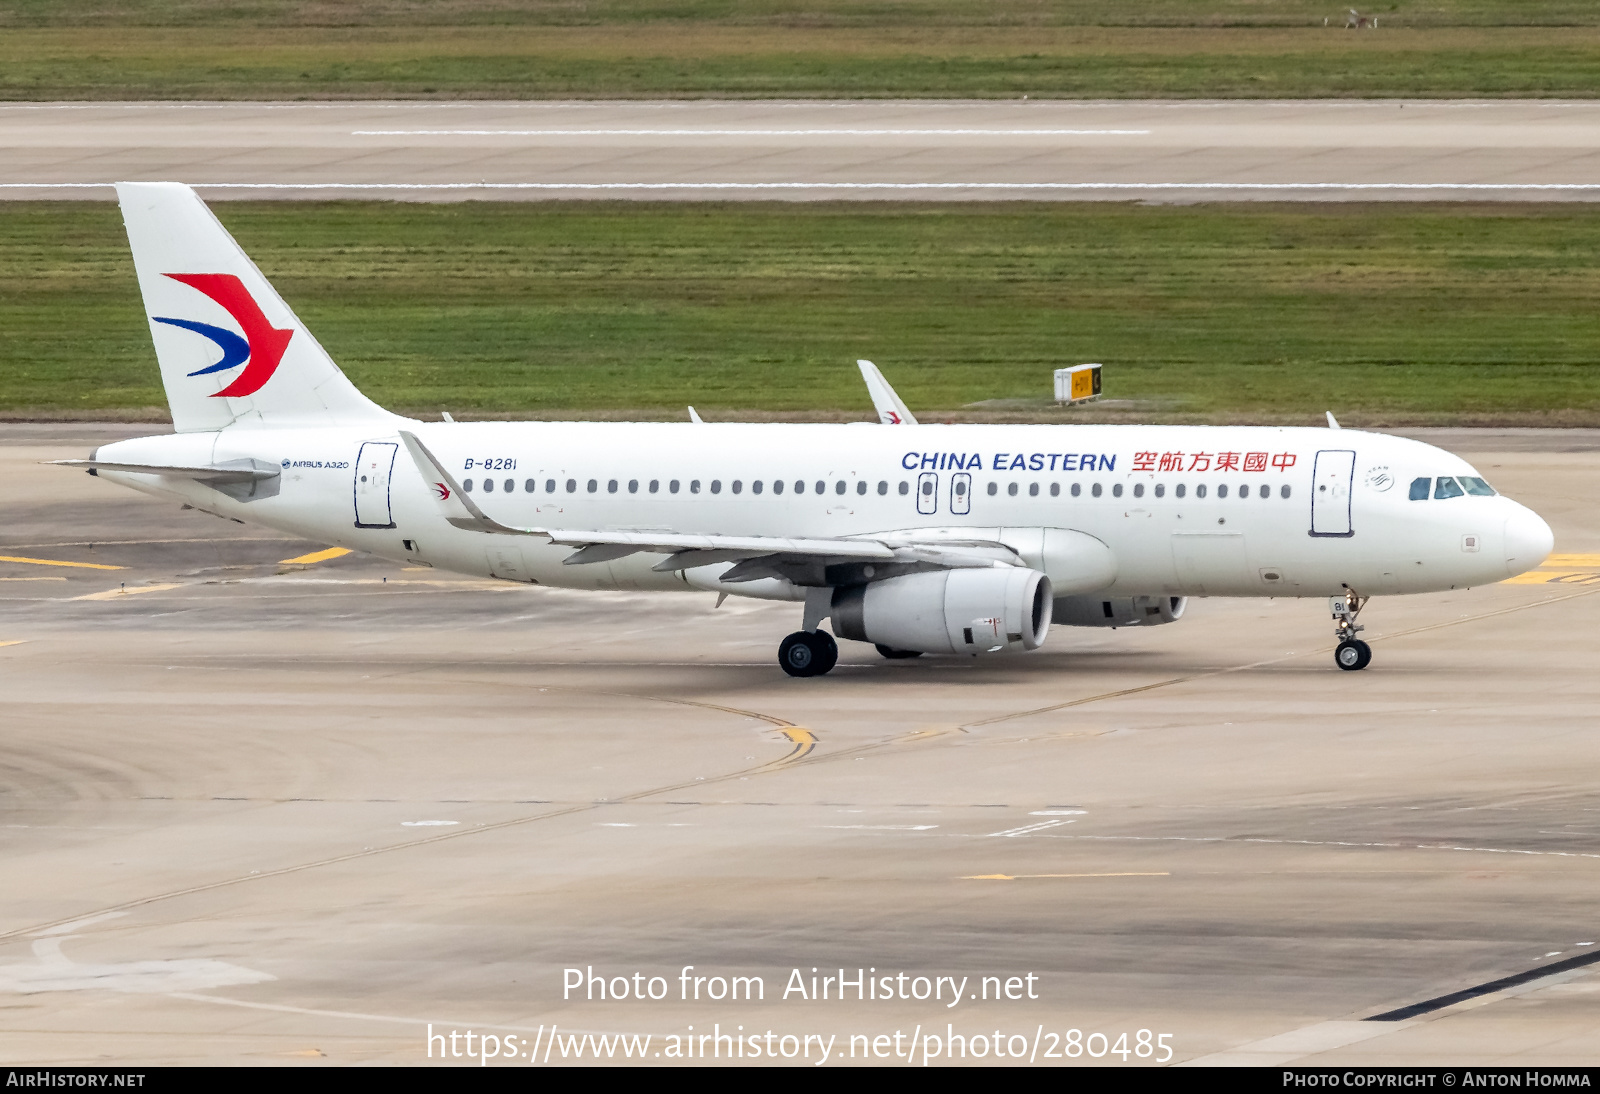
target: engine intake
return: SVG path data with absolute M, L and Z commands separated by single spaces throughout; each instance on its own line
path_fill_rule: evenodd
M 1055 598 L 1051 621 L 1060 625 L 1086 627 L 1154 626 L 1174 622 L 1181 618 L 1186 608 L 1187 597 L 1156 596 L 1110 597 L 1075 596 Z
M 968 653 L 991 652 L 1015 645 L 1031 651 L 1044 643 L 1051 621 L 1052 589 L 1049 578 L 1039 571 L 1012 567 L 949 570 L 914 574 L 836 589 L 832 601 L 833 630 L 840 637 L 879 644 L 895 649 L 931 653 Z

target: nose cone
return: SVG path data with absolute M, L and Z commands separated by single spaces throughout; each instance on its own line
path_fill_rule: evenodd
M 1504 541 L 1508 574 L 1513 576 L 1535 568 L 1545 560 L 1553 549 L 1553 534 L 1547 523 L 1534 512 L 1519 506 L 1519 512 L 1507 519 L 1504 531 Z

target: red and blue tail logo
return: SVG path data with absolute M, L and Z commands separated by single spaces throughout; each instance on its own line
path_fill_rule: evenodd
M 210 397 L 239 397 L 251 395 L 261 389 L 276 371 L 294 330 L 273 328 L 238 277 L 230 274 L 165 274 L 170 278 L 198 290 L 224 308 L 240 326 L 243 336 L 225 328 L 185 319 L 152 317 L 153 321 L 189 330 L 209 338 L 221 349 L 223 356 L 218 362 L 189 374 L 194 377 L 246 366 L 227 386 Z

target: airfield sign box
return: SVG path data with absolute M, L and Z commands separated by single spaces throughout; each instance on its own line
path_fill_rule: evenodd
M 1054 370 L 1055 399 L 1059 403 L 1078 403 L 1098 398 L 1101 392 L 1101 377 L 1102 365 L 1098 363 L 1088 363 Z

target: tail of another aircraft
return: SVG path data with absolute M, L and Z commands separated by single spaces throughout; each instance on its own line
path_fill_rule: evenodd
M 193 190 L 178 183 L 118 183 L 118 196 L 175 430 L 181 432 L 215 430 L 234 424 L 305 426 L 397 421 L 396 417 L 367 399 L 353 386 Z

